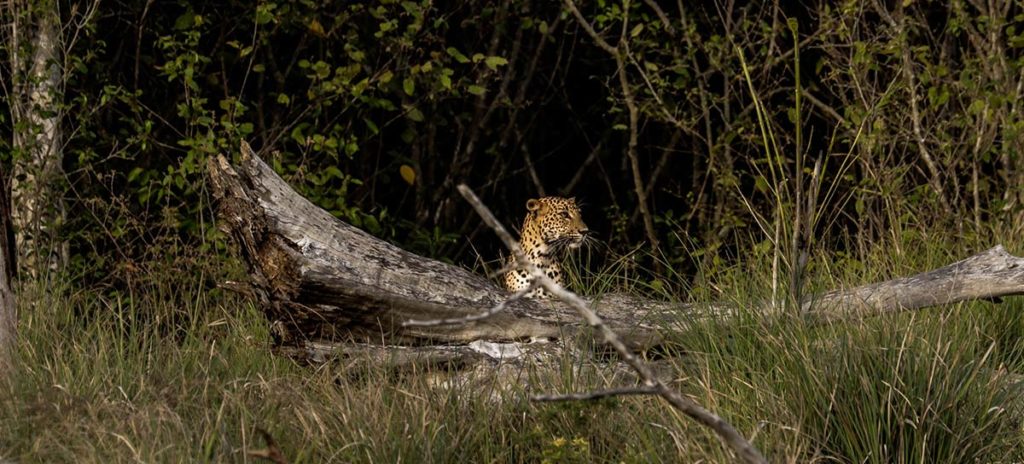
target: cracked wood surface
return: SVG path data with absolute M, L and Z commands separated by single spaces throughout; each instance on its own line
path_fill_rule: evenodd
M 392 347 L 401 360 L 420 359 L 449 363 L 454 357 L 471 363 L 494 356 L 472 356 L 472 342 L 498 343 L 590 339 L 590 331 L 571 309 L 557 301 L 520 300 L 510 304 L 508 310 L 482 321 L 459 325 L 425 327 L 401 326 L 405 320 L 455 318 L 482 312 L 509 295 L 486 278 L 462 268 L 410 253 L 368 234 L 336 218 L 299 195 L 243 142 L 239 167 L 233 167 L 223 155 L 209 160 L 208 168 L 216 202 L 219 227 L 231 237 L 249 267 L 252 291 L 272 326 L 278 351 L 316 361 L 332 351 L 364 351 L 366 346 Z M 839 289 L 809 298 L 802 305 L 802 315 L 818 322 L 836 321 L 978 299 L 988 299 L 1024 293 L 1024 261 L 999 246 L 945 267 L 915 275 L 848 289 Z M 640 351 L 662 344 L 665 334 L 685 334 L 698 319 L 730 317 L 737 309 L 726 304 L 692 305 L 657 301 L 619 294 L 595 297 L 594 306 L 610 327 L 619 332 L 631 347 Z M 530 347 L 522 352 L 544 352 L 552 355 L 571 343 L 554 343 L 544 347 Z M 416 356 L 410 357 L 407 347 L 417 347 Z M 765 318 L 774 315 L 765 305 Z
M 869 316 L 981 299 L 993 299 L 1008 296 L 1024 294 L 1024 259 L 1009 254 L 1001 244 L 985 251 L 944 267 L 914 275 L 847 289 L 833 290 L 805 301 L 802 309 L 810 317 L 820 320 L 830 320 Z
M 334 217 L 299 195 L 244 144 L 240 167 L 236 169 L 223 156 L 212 159 L 208 165 L 218 210 L 219 226 L 234 239 L 249 266 L 253 285 L 262 297 L 263 310 L 274 324 L 279 343 L 290 344 L 309 342 L 370 342 L 414 345 L 468 343 L 476 340 L 507 341 L 563 338 L 580 328 L 574 312 L 557 304 L 527 300 L 513 302 L 508 311 L 483 321 L 457 326 L 423 327 L 401 327 L 404 320 L 460 317 L 478 312 L 505 298 L 507 293 L 485 278 L 462 268 L 415 255 L 374 237 Z M 635 325 L 636 318 L 616 314 L 615 308 L 608 308 L 610 319 L 626 323 L 619 328 L 635 334 L 631 339 L 647 346 L 656 336 L 653 331 Z

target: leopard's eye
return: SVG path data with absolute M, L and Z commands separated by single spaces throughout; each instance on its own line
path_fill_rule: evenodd
M 567 219 L 571 219 L 571 216 L 569 212 L 567 211 L 562 211 L 561 214 L 563 218 Z

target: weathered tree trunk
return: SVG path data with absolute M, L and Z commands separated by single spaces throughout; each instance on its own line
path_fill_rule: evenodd
M 65 215 L 63 199 L 59 189 L 62 179 L 62 137 L 60 127 L 59 99 L 61 79 L 60 34 L 56 5 L 52 3 L 15 2 L 10 5 L 13 18 L 9 39 L 13 85 L 10 104 L 14 123 L 13 145 L 18 155 L 14 158 L 12 183 L 13 221 L 20 264 L 30 278 L 36 279 L 50 271 L 59 269 L 66 260 L 67 251 L 57 235 L 57 230 Z
M 804 313 L 815 320 L 832 320 L 871 316 L 981 299 L 996 299 L 1007 296 L 1024 294 L 1024 259 L 1009 254 L 1001 244 L 948 266 L 915 275 L 861 286 L 847 290 L 835 290 L 807 299 L 802 306 Z
M 17 328 L 17 317 L 14 293 L 11 285 L 16 263 L 12 229 L 11 224 L 11 207 L 8 186 L 8 178 L 2 167 L 0 167 L 0 378 L 4 378 L 14 365 L 12 357 L 15 347 Z
M 250 288 L 273 325 L 279 350 L 318 361 L 325 355 L 371 354 L 394 364 L 417 363 L 472 364 L 482 360 L 551 354 L 553 347 L 579 344 L 523 343 L 533 340 L 571 340 L 590 336 L 590 331 L 566 305 L 556 301 L 517 300 L 496 316 L 466 324 L 422 327 L 402 325 L 403 321 L 454 318 L 481 313 L 509 296 L 489 281 L 464 269 L 409 253 L 340 221 L 296 193 L 243 143 L 240 168 L 233 168 L 223 156 L 211 159 L 208 167 L 217 203 L 219 226 L 234 238 L 251 270 Z M 985 298 L 1024 294 L 1024 260 L 1010 255 L 1000 246 L 957 263 L 919 275 L 826 294 L 808 299 L 803 306 L 804 314 L 817 320 L 835 320 Z M 730 316 L 734 309 L 724 305 L 699 306 L 661 302 L 617 294 L 600 297 L 594 304 L 601 317 L 635 349 L 642 350 L 660 344 L 666 331 L 685 332 L 697 318 Z

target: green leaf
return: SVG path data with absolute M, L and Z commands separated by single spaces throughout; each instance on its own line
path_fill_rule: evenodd
M 370 215 L 364 215 L 364 225 L 366 229 L 370 232 L 374 234 L 379 234 L 381 229 L 380 225 L 376 218 Z
M 127 177 L 128 182 L 132 182 L 134 180 L 143 172 L 143 168 L 139 167 L 134 167 L 129 173 Z
M 406 94 L 410 96 L 414 95 L 415 89 L 415 84 L 413 78 L 406 78 L 403 82 L 403 89 Z
M 452 82 L 450 77 L 446 74 L 440 74 L 439 77 L 440 82 L 443 87 L 449 90 L 452 88 Z
M 461 63 L 466 63 L 470 62 L 470 59 L 453 47 L 447 47 L 446 52 L 458 62 Z
M 371 120 L 365 118 L 363 119 L 368 129 L 375 135 L 379 133 L 379 129 L 377 125 Z
M 968 113 L 972 115 L 977 115 L 981 113 L 985 108 L 985 101 L 980 99 L 972 102 L 968 109 Z M 947 101 L 948 99 L 948 92 L 947 94 Z
M 195 15 L 193 11 L 187 11 L 181 15 L 175 20 L 174 29 L 179 30 L 185 30 L 190 28 L 194 25 L 195 21 Z
M 310 123 L 300 123 L 291 131 L 290 135 L 291 139 L 301 146 L 305 146 L 307 143 L 307 138 L 302 132 L 309 127 Z
M 339 179 L 344 179 L 345 176 L 337 166 L 327 166 L 324 170 L 324 177 L 327 178 L 331 178 L 331 177 Z
M 407 115 L 408 118 L 416 122 L 422 122 L 425 118 L 422 112 L 417 108 L 413 107 L 408 110 Z
M 758 176 L 755 180 L 755 184 L 754 186 L 756 190 L 762 193 L 766 193 L 769 189 L 769 185 L 766 179 L 762 176 Z
M 486 93 L 486 89 L 484 87 L 477 85 L 470 85 L 467 89 L 468 92 L 474 95 L 481 96 L 482 96 Z
M 278 6 L 274 3 L 262 3 L 257 6 L 255 22 L 259 25 L 267 24 L 274 19 L 273 10 Z
M 509 62 L 505 58 L 498 56 L 490 56 L 485 59 L 485 65 L 492 70 L 496 71 L 499 66 L 505 65 Z
M 403 131 L 400 137 L 405 144 L 412 144 L 416 137 L 415 132 L 407 128 L 407 129 Z
M 365 78 L 355 84 L 351 89 L 352 94 L 357 97 L 361 96 L 363 92 L 369 84 L 369 78 Z

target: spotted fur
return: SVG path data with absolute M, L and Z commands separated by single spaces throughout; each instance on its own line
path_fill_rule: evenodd
M 537 266 L 559 285 L 564 285 L 560 261 L 565 249 L 578 249 L 589 231 L 582 219 L 579 208 L 574 198 L 545 197 L 538 199 L 529 199 L 526 204 L 528 212 L 522 227 L 520 244 L 530 262 Z M 532 280 L 526 270 L 516 269 L 507 273 L 505 277 L 505 287 L 511 291 L 518 291 L 529 287 Z M 526 296 L 538 298 L 546 298 L 550 296 L 542 289 L 535 289 Z

